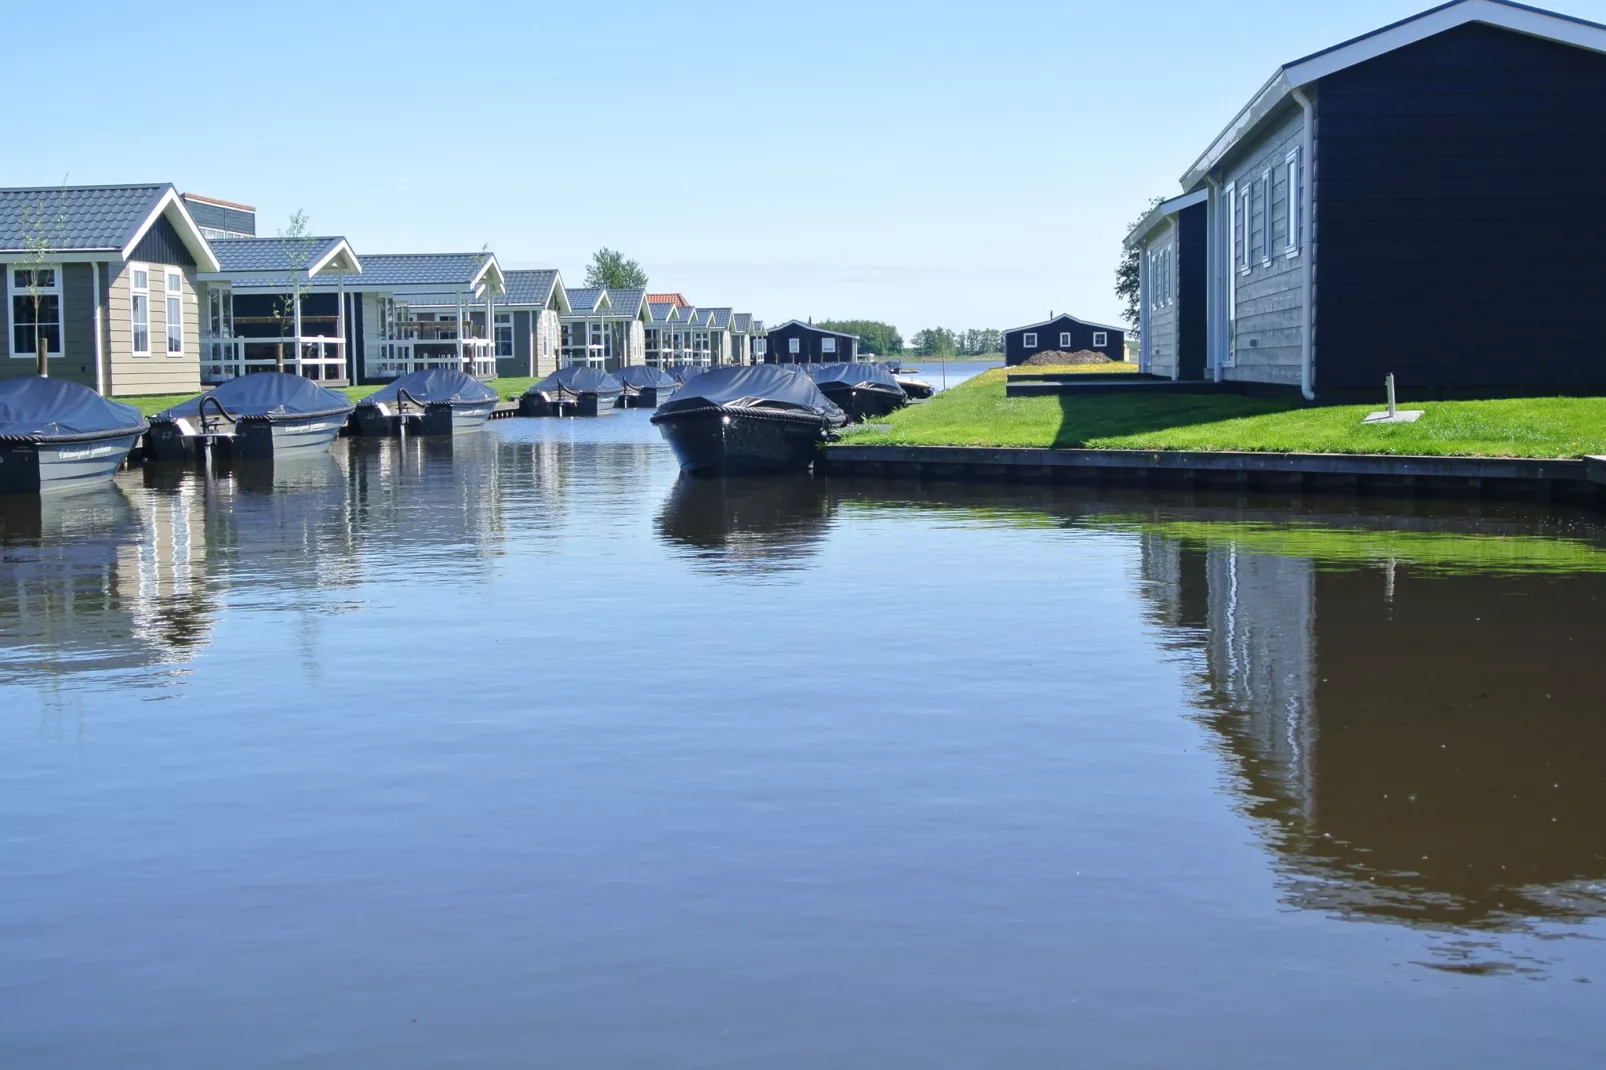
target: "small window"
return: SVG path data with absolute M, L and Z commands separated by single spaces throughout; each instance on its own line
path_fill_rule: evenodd
M 1060 332 L 1059 343 L 1061 350 L 1068 350 L 1072 343 L 1071 338 L 1071 332 Z
M 1296 257 L 1300 250 L 1300 240 L 1299 231 L 1302 200 L 1299 170 L 1300 160 L 1300 152 L 1297 148 L 1287 155 L 1287 201 L 1286 256 Z
M 1027 348 L 1035 348 L 1038 344 L 1038 335 L 1034 332 L 1026 332 L 1023 337 L 1023 346 Z
M 177 272 L 168 272 L 166 276 L 166 352 L 171 357 L 183 356 L 183 329 L 182 274 Z
M 150 339 L 149 326 L 150 316 L 149 271 L 144 268 L 131 268 L 131 307 L 132 351 L 134 356 L 150 356 Z
M 1092 344 L 1095 349 L 1106 347 L 1108 344 L 1108 332 L 1100 331 L 1094 331 L 1092 338 Z
M 788 339 L 788 353 L 795 355 L 801 353 L 800 339 L 795 337 Z
M 1269 265 L 1272 261 L 1274 237 L 1273 232 L 1273 195 L 1272 172 L 1269 168 L 1263 173 L 1261 181 L 1261 221 L 1263 230 L 1262 235 L 1261 250 L 1263 264 Z
M 1250 270 L 1251 262 L 1253 191 L 1253 186 L 1251 182 L 1242 188 L 1240 213 L 1241 217 L 1240 265 L 1241 271 L 1246 273 Z
M 822 340 L 822 354 L 835 354 L 836 350 L 836 338 L 826 338 Z
M 511 313 L 495 313 L 495 340 L 496 354 L 498 358 L 510 358 L 514 356 L 514 344 L 512 318 Z
M 62 331 L 61 290 L 58 272 L 53 266 L 14 270 L 10 274 L 10 305 L 12 332 L 12 358 L 36 358 L 39 337 L 43 335 L 48 356 L 60 357 Z

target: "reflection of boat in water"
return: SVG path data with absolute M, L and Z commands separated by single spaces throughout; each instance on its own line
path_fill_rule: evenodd
M 1297 906 L 1359 919 L 1491 931 L 1606 916 L 1606 781 L 1599 774 L 1606 751 L 1606 664 L 1580 640 L 1599 631 L 1598 606 L 1606 603 L 1606 574 L 1574 573 L 1563 584 L 1544 572 L 1449 572 L 1389 564 L 1334 569 L 1315 558 L 1249 550 L 1231 541 L 1203 542 L 1151 534 L 1143 536 L 1143 574 L 1160 623 L 1178 630 L 1204 656 L 1201 680 L 1208 717 L 1245 788 L 1245 810 L 1265 823 L 1285 881 L 1285 897 Z
M 828 433 L 845 424 L 846 417 L 807 377 L 780 365 L 714 368 L 687 383 L 650 418 L 674 451 L 684 473 L 736 475 L 800 470 L 811 465 L 816 448 Z
M 286 373 L 264 372 L 239 377 L 152 417 L 149 443 L 155 460 L 188 460 L 210 443 L 225 444 L 229 456 L 250 460 L 267 460 L 328 450 L 355 407 L 349 399 L 300 376 Z
M 92 389 L 69 381 L 36 377 L 29 377 L 0 382 L 0 494 L 29 494 L 52 492 L 108 482 L 126 459 L 138 438 L 148 430 L 145 419 L 136 408 L 103 398 Z
M 612 412 L 624 388 L 616 377 L 600 369 L 577 365 L 572 365 L 560 369 L 532 385 L 521 398 L 520 415 L 533 417 L 598 416 Z
M 665 401 L 680 385 L 671 374 L 655 367 L 642 365 L 630 365 L 620 369 L 614 374 L 624 388 L 619 400 L 621 407 L 653 408 Z
M 364 436 L 391 436 L 405 431 L 425 435 L 450 435 L 479 430 L 485 425 L 499 400 L 497 393 L 472 377 L 455 369 L 433 368 L 404 375 L 358 402 L 354 417 L 358 431 Z
M 729 564 L 733 568 L 750 568 L 760 561 L 778 569 L 811 553 L 825 537 L 834 513 L 823 482 L 804 472 L 732 480 L 679 478 L 660 512 L 657 523 L 658 536 L 666 542 L 689 550 L 702 559 Z
M 851 362 L 825 365 L 815 368 L 811 377 L 818 389 L 851 419 L 857 421 L 887 415 L 907 404 L 908 398 L 903 389 L 889 372 L 881 365 L 869 362 Z

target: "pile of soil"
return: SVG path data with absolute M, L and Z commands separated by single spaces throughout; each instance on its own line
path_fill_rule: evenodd
M 1052 350 L 1046 350 L 1033 355 L 1022 362 L 1023 366 L 1040 366 L 1083 365 L 1115 363 L 1105 354 L 1090 350 L 1071 352 Z

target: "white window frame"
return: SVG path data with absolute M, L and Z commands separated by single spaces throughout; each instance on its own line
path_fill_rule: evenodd
M 796 337 L 788 338 L 788 353 L 791 355 L 799 355 L 801 352 L 801 340 Z
M 1022 343 L 1024 348 L 1036 348 L 1038 344 L 1038 336 L 1036 332 L 1027 332 L 1023 334 Z
M 1104 331 L 1095 331 L 1092 335 L 1092 346 L 1096 349 L 1107 346 L 1109 343 L 1108 332 Z
M 36 348 L 27 352 L 18 352 L 16 342 L 14 297 L 30 298 L 26 285 L 17 287 L 16 273 L 20 271 L 52 271 L 53 285 L 37 287 L 41 296 L 56 296 L 56 350 L 47 349 L 47 359 L 59 359 L 63 356 L 65 322 L 62 265 L 57 263 L 29 264 L 10 263 L 5 272 L 6 291 L 5 295 L 6 337 L 10 356 L 14 359 L 37 359 Z
M 493 312 L 493 335 L 495 356 L 500 360 L 515 357 L 515 347 L 513 313 L 509 312 Z M 503 351 L 505 341 L 506 351 Z M 504 330 L 506 336 L 504 341 Z
M 164 268 L 164 323 L 165 351 L 168 358 L 181 359 L 184 355 L 183 310 L 183 272 Z M 178 313 L 175 324 L 173 314 L 175 301 Z M 177 349 L 173 348 L 176 339 Z
M 1242 251 L 1240 261 L 1240 272 L 1246 275 L 1251 271 L 1253 203 L 1253 182 L 1247 182 L 1240 187 L 1241 201 L 1240 214 L 1242 218 Z
M 1273 196 L 1273 172 L 1269 166 L 1262 172 L 1261 183 L 1262 216 L 1263 230 L 1261 253 L 1263 266 L 1268 266 L 1272 263 L 1274 255 Z
M 1072 343 L 1071 338 L 1071 332 L 1060 332 L 1060 342 L 1059 342 L 1061 350 L 1068 350 Z
M 1289 258 L 1295 258 L 1300 254 L 1301 248 L 1299 228 L 1301 223 L 1302 207 L 1302 192 L 1300 181 L 1301 150 L 1297 147 L 1288 153 L 1285 161 L 1288 179 L 1287 238 L 1284 253 Z
M 821 349 L 822 355 L 827 354 L 835 355 L 837 351 L 836 348 L 836 338 L 827 337 L 822 339 L 821 344 Z
M 132 355 L 136 357 L 148 357 L 152 356 L 150 323 L 151 317 L 149 274 L 150 270 L 149 265 L 130 263 L 128 269 L 130 292 L 130 340 Z M 144 297 L 144 320 L 142 324 L 137 316 L 136 300 L 140 297 Z M 145 335 L 145 343 L 142 349 L 139 344 L 139 333 L 142 328 Z M 145 276 L 145 282 L 143 286 L 138 285 L 138 278 L 141 274 Z

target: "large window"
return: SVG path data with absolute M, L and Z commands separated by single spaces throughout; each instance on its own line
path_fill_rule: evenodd
M 150 356 L 150 347 L 149 315 L 150 311 L 149 276 L 149 269 L 130 265 L 131 283 L 131 307 L 132 351 L 134 356 Z
M 183 277 L 181 273 L 169 271 L 166 275 L 166 303 L 165 307 L 166 351 L 170 357 L 183 356 L 183 314 L 182 289 Z
M 510 358 L 514 356 L 514 343 L 512 313 L 495 313 L 495 335 L 496 357 L 501 358 Z
M 10 273 L 10 305 L 12 332 L 12 358 L 28 358 L 36 356 L 39 338 L 43 335 L 48 355 L 59 357 L 61 353 L 62 325 L 60 271 L 55 266 L 40 266 L 31 268 L 15 268 Z M 37 299 L 31 289 L 37 291 Z

